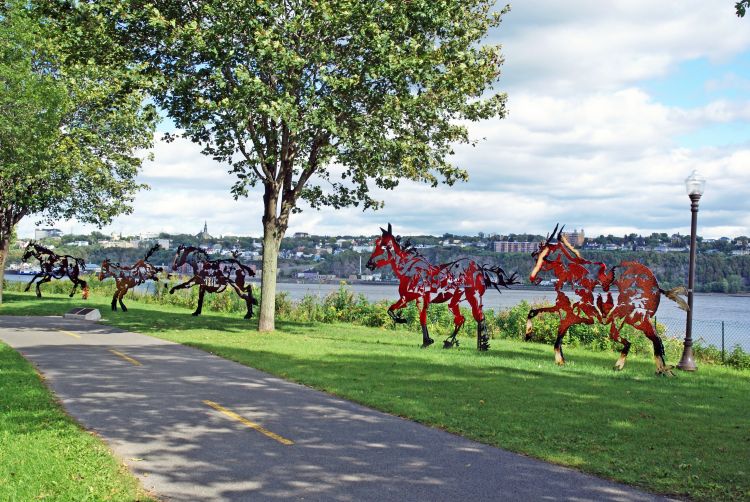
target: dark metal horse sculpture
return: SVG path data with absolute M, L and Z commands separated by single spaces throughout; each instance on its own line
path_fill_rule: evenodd
M 180 245 L 177 250 L 172 265 L 172 271 L 187 263 L 192 268 L 193 276 L 187 281 L 171 288 L 170 295 L 176 290 L 199 286 L 199 294 L 197 310 L 191 315 L 201 315 L 205 292 L 219 293 L 224 291 L 230 285 L 247 304 L 247 312 L 244 318 L 248 319 L 252 317 L 252 306 L 258 304 L 252 293 L 252 286 L 248 279 L 256 274 L 252 268 L 243 264 L 236 257 L 210 260 L 208 254 L 205 250 L 191 246 Z
M 381 228 L 382 234 L 375 242 L 374 249 L 367 263 L 367 267 L 372 270 L 390 265 L 399 282 L 399 300 L 389 307 L 388 313 L 395 322 L 403 323 L 407 322 L 396 312 L 412 301 L 421 302 L 420 321 L 423 337 L 422 348 L 428 347 L 435 341 L 430 338 L 426 324 L 428 307 L 432 303 L 447 303 L 454 316 L 454 331 L 444 342 L 444 348 L 458 346 L 457 334 L 466 319 L 460 312 L 459 302 L 465 299 L 471 307 L 473 316 L 477 323 L 477 348 L 483 351 L 489 348 L 489 339 L 483 312 L 482 297 L 488 287 L 493 287 L 500 291 L 499 286 L 507 287 L 517 283 L 515 273 L 508 277 L 501 267 L 480 265 L 471 260 L 461 259 L 448 263 L 433 266 L 407 242 L 402 246 L 399 238 L 393 235 L 390 222 L 387 231 Z
M 102 281 L 108 277 L 115 277 L 116 289 L 112 298 L 111 307 L 113 311 L 116 311 L 118 301 L 123 312 L 127 312 L 127 308 L 123 302 L 123 298 L 129 290 L 149 280 L 152 280 L 158 283 L 158 274 L 164 271 L 162 267 L 156 267 L 148 261 L 152 254 L 162 247 L 157 243 L 147 252 L 144 258 L 139 260 L 131 266 L 125 266 L 118 263 L 113 263 L 107 258 L 102 262 L 101 269 L 98 275 L 98 279 Z
M 554 346 L 556 363 L 562 366 L 565 362 L 562 350 L 562 339 L 571 325 L 599 323 L 610 326 L 610 338 L 623 344 L 623 348 L 613 369 L 618 370 L 623 369 L 630 347 L 630 342 L 621 335 L 620 330 L 624 324 L 630 325 L 641 332 L 652 341 L 657 374 L 672 375 L 671 368 L 666 365 L 664 347 L 652 322 L 663 293 L 685 311 L 689 306 L 679 295 L 687 294 L 684 287 L 677 287 L 667 291 L 660 288 L 654 275 L 650 269 L 638 262 L 626 261 L 608 269 L 604 263 L 585 260 L 569 242 L 558 225 L 532 255 L 537 262 L 530 275 L 530 282 L 537 283 L 542 279 L 538 277 L 539 272 L 549 271 L 557 277 L 555 288 L 557 295 L 555 306 L 529 310 L 526 326 L 526 341 L 533 335 L 532 319 L 541 313 L 556 313 L 560 318 L 557 338 Z M 567 284 L 572 290 L 572 295 L 562 290 Z M 612 288 L 617 290 L 617 299 L 613 299 Z M 601 288 L 600 292 L 594 290 L 597 286 Z
M 39 244 L 33 242 L 29 242 L 21 259 L 25 262 L 32 257 L 36 258 L 39 262 L 40 272 L 33 277 L 26 287 L 25 292 L 29 290 L 32 284 L 36 281 L 36 293 L 37 297 L 41 298 L 40 285 L 53 279 L 60 279 L 67 276 L 73 284 L 73 288 L 68 297 L 73 297 L 79 284 L 82 289 L 82 298 L 87 300 L 89 293 L 89 289 L 86 281 L 80 278 L 81 271 L 85 271 L 85 263 L 83 259 L 69 255 L 58 255 L 49 249 Z

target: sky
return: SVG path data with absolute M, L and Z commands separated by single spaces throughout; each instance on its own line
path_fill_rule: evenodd
M 314 210 L 307 208 L 291 217 L 288 233 L 305 232 L 320 235 L 374 235 L 390 221 L 396 233 L 404 235 L 429 234 L 526 233 L 546 234 L 559 222 L 571 229 L 584 229 L 587 236 L 690 232 L 690 204 L 683 181 L 696 168 L 707 180 L 698 218 L 698 234 L 708 238 L 750 236 L 750 17 L 736 18 L 733 0 L 616 0 L 602 3 L 594 0 L 518 0 L 499 27 L 490 32 L 485 42 L 502 44 L 505 61 L 495 91 L 508 93 L 508 117 L 467 124 L 472 138 L 480 140 L 476 146 L 457 146 L 453 162 L 469 172 L 470 181 L 449 187 L 402 183 L 396 190 L 373 192 L 386 206 L 381 210 L 363 212 L 360 208 Z M 202 155 L 199 147 L 184 139 L 169 143 L 156 141 L 153 161 L 146 163 L 138 179 L 152 187 L 136 196 L 133 214 L 119 217 L 102 231 L 134 235 L 144 232 L 199 233 L 206 221 L 211 235 L 262 235 L 260 191 L 235 202 L 229 190 L 234 180 L 225 167 Z M 65 220 L 54 225 L 66 233 L 88 233 L 96 227 Z M 19 224 L 19 237 L 32 237 L 36 220 L 32 215 Z M 160 126 L 161 132 L 171 129 L 168 120 Z

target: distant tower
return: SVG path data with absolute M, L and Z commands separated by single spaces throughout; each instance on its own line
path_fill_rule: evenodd
M 208 233 L 207 226 L 207 221 L 204 220 L 204 227 L 202 231 L 198 234 L 195 236 L 199 239 L 206 240 L 214 238 Z

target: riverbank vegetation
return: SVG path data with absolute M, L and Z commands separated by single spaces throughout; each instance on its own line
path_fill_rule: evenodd
M 352 323 L 280 320 L 275 333 L 257 333 L 255 320 L 247 321 L 234 313 L 206 311 L 196 319 L 184 307 L 132 301 L 128 313 L 108 311 L 110 298 L 93 294 L 87 305 L 101 309 L 107 324 L 190 345 L 369 406 L 491 444 L 657 492 L 703 500 L 746 500 L 750 495 L 750 480 L 745 467 L 750 451 L 747 398 L 750 393 L 750 373 L 716 365 L 702 365 L 697 373 L 679 373 L 673 378 L 655 378 L 651 355 L 632 354 L 623 372 L 612 372 L 613 353 L 569 345 L 567 367 L 556 367 L 549 346 L 496 336 L 488 353 L 477 353 L 469 335 L 462 335 L 459 349 L 443 350 L 436 346 L 420 351 L 417 330 L 361 326 Z M 48 293 L 41 301 L 28 294 L 9 292 L 0 315 L 58 315 L 82 301 Z M 336 297 L 320 307 L 333 318 Z M 433 335 L 449 335 L 439 323 L 432 325 Z
M 338 291 L 323 298 L 313 295 L 307 295 L 295 303 L 284 292 L 276 295 L 277 316 L 281 320 L 295 322 L 342 323 L 419 333 L 419 310 L 413 302 L 402 311 L 406 324 L 397 324 L 387 315 L 388 301 L 369 302 L 363 295 L 354 295 L 342 281 Z M 485 308 L 489 336 L 494 339 L 522 340 L 528 311 L 533 306 L 524 301 L 515 307 L 498 312 Z M 193 310 L 197 307 L 198 289 L 179 290 L 170 296 L 168 289 L 179 281 L 173 279 L 168 283 L 162 283 L 152 292 L 130 291 L 124 300 L 127 306 L 133 299 L 146 304 L 175 306 Z M 597 351 L 620 352 L 621 345 L 610 340 L 607 326 L 596 324 L 591 326 L 577 325 L 570 329 L 564 343 L 566 347 L 577 346 Z M 696 343 L 693 354 L 699 363 L 722 364 L 739 369 L 750 369 L 750 355 L 738 347 L 730 347 L 722 362 L 721 350 Z M 204 303 L 204 310 L 242 316 L 246 311 L 246 303 L 230 291 L 222 294 L 207 294 Z M 557 316 L 548 314 L 537 317 L 534 321 L 534 335 L 531 341 L 552 345 L 555 339 L 559 322 Z M 431 333 L 448 332 L 453 329 L 453 316 L 445 304 L 433 304 L 428 311 L 428 325 Z M 622 327 L 622 335 L 632 342 L 630 354 L 653 355 L 652 342 L 628 325 Z M 657 330 L 664 340 L 668 361 L 678 361 L 682 351 L 682 341 L 664 336 L 664 326 L 657 322 Z M 101 282 L 88 275 L 91 293 L 111 298 L 115 290 L 113 280 Z M 44 293 L 69 293 L 71 286 L 67 281 L 53 281 L 42 286 Z M 467 306 L 461 308 L 466 321 L 461 333 L 470 337 L 475 335 L 477 327 Z M 21 291 L 26 284 L 11 282 L 6 285 L 9 291 Z M 254 295 L 260 295 L 259 288 L 254 287 Z

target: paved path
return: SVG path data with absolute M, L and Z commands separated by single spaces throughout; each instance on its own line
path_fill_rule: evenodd
M 164 500 L 330 500 L 339 501 L 576 500 L 648 501 L 664 499 L 594 477 L 460 438 L 450 434 L 360 406 L 188 347 L 102 325 L 51 317 L 0 317 L 0 338 L 18 350 L 40 370 L 69 413 L 88 429 L 100 435 L 140 479 L 144 487 Z

